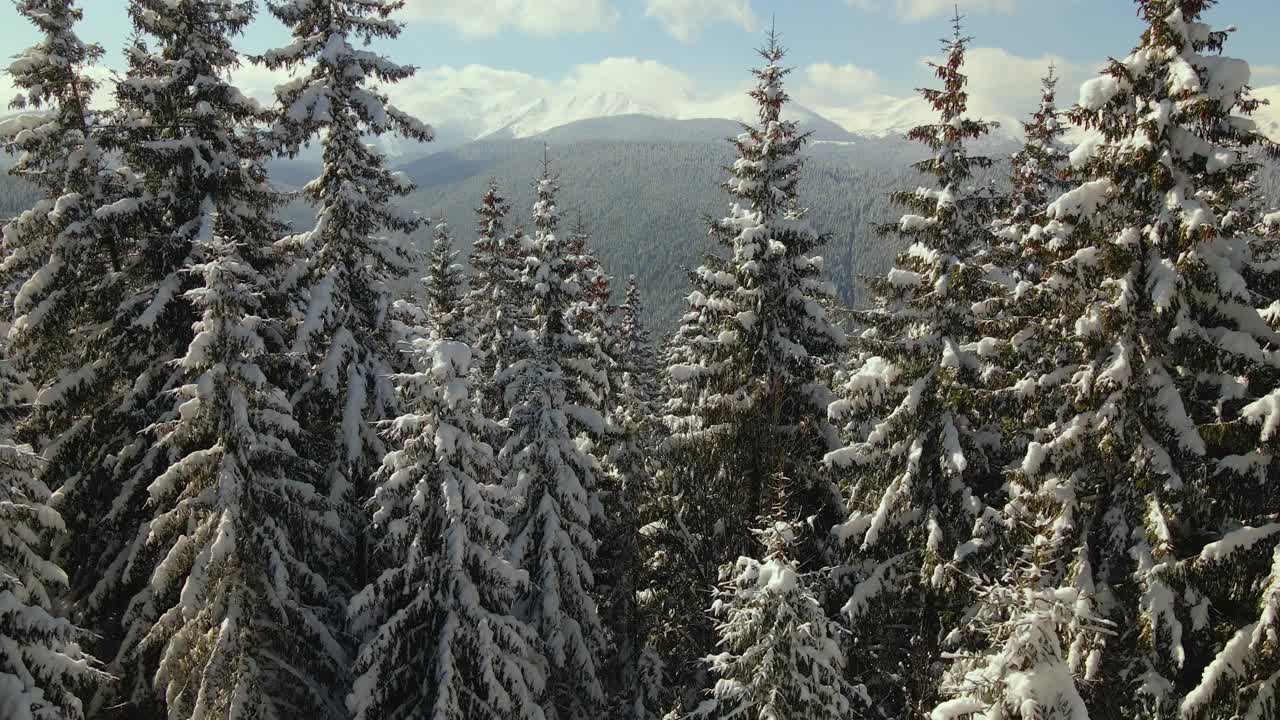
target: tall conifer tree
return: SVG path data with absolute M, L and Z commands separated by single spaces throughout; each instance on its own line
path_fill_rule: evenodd
M 1276 709 L 1275 638 L 1277 494 L 1269 491 L 1277 475 L 1278 337 L 1255 308 L 1264 304 L 1247 283 L 1255 247 L 1254 152 L 1275 150 L 1243 116 L 1252 111 L 1246 63 L 1219 55 L 1229 33 L 1213 30 L 1198 19 L 1213 3 L 1206 0 L 1138 0 L 1145 28 L 1138 46 L 1084 85 L 1070 118 L 1088 134 L 1071 156 L 1075 185 L 1050 203 L 1043 223 L 1029 229 L 1046 267 L 1043 280 L 1020 298 L 1020 314 L 1048 320 L 1014 342 L 1049 348 L 1017 384 L 1028 400 L 1032 441 L 1011 483 L 1017 496 L 1042 499 L 1013 504 L 1016 522 L 1052 517 L 1040 551 L 1058 559 L 1040 581 L 1043 587 L 1077 597 L 1074 613 L 1108 620 L 1109 626 L 1063 623 L 1060 653 L 1093 717 L 1266 717 Z
M 316 209 L 316 227 L 287 239 L 283 247 L 295 260 L 295 271 L 285 278 L 296 323 L 291 350 L 307 359 L 311 367 L 295 389 L 297 417 L 313 440 L 301 449 L 304 457 L 323 466 L 322 485 L 331 498 L 348 502 L 348 532 L 362 535 L 366 522 L 355 509 L 368 493 L 367 482 L 386 452 L 374 424 L 395 417 L 396 400 L 390 377 L 399 358 L 398 337 L 387 318 L 395 283 L 408 275 L 413 257 L 401 237 L 417 229 L 423 220 L 393 204 L 414 189 L 407 176 L 389 170 L 386 159 L 367 141 L 368 136 L 395 133 L 412 140 L 429 141 L 434 131 L 388 102 L 385 89 L 412 76 L 415 70 L 356 44 L 396 38 L 403 27 L 392 15 L 405 4 L 398 0 L 292 0 L 269 5 L 271 13 L 289 28 L 294 41 L 261 57 L 266 68 L 294 72 L 296 79 L 277 88 L 278 107 L 272 133 L 284 152 L 291 155 L 317 137 L 323 145 L 321 175 L 306 185 L 302 194 Z M 369 576 L 363 541 L 357 537 L 355 563 L 344 564 L 362 584 Z
M 189 270 L 195 241 L 215 210 L 228 235 L 275 233 L 273 215 L 246 198 L 262 191 L 261 166 L 241 161 L 261 153 L 246 130 L 262 118 L 261 108 L 229 84 L 225 77 L 240 59 L 230 43 L 252 20 L 252 4 L 227 0 L 170 2 L 138 0 L 128 7 L 138 35 L 127 51 L 128 69 L 116 88 L 117 108 L 103 145 L 118 152 L 122 164 L 112 174 L 112 193 L 100 197 L 93 216 L 104 230 L 97 239 L 113 269 L 92 288 L 94 313 L 88 367 L 77 380 L 93 400 L 60 443 L 76 449 L 60 491 L 72 531 L 67 557 L 78 569 L 75 585 L 84 598 L 80 608 L 104 638 L 105 655 L 114 656 L 111 669 L 121 676 L 120 697 L 110 701 L 113 709 L 132 718 L 161 713 L 158 696 L 151 690 L 155 656 L 138 656 L 139 643 L 160 611 L 149 582 L 159 561 L 160 547 L 150 542 L 149 487 L 173 459 L 157 428 L 177 418 L 171 395 L 185 383 L 185 371 L 178 361 L 187 354 L 197 313 L 184 295 L 199 279 Z
M 464 315 L 474 340 L 472 369 L 474 391 L 483 416 L 491 418 L 505 417 L 506 409 L 495 381 L 497 375 L 505 366 L 513 331 L 518 322 L 520 304 L 517 300 L 522 268 L 518 266 L 520 253 L 512 247 L 518 243 L 506 230 L 505 224 L 511 206 L 501 193 L 496 179 L 491 179 L 476 211 L 477 233 L 470 256 L 471 277 L 465 303 Z
M 856 361 L 847 378 L 842 399 L 831 406 L 831 416 L 844 419 L 851 444 L 827 456 L 833 468 L 844 469 L 851 514 L 834 532 L 848 547 L 849 561 L 835 577 L 855 642 L 853 650 L 876 675 L 867 679 L 875 704 L 889 714 L 926 714 L 935 703 L 945 636 L 970 601 L 965 562 L 992 539 L 997 520 L 989 504 L 1000 484 L 1001 432 L 989 409 L 989 389 L 999 379 L 988 372 L 985 301 L 1003 292 L 982 258 L 992 249 L 991 222 L 1000 200 L 989 188 L 975 185 L 974 172 L 992 165 L 989 158 L 969 155 L 965 144 L 986 136 L 993 124 L 967 116 L 967 79 L 962 71 L 969 38 L 962 35 L 958 14 L 951 39 L 944 41 L 942 61 L 930 64 L 943 87 L 919 92 L 938 113 L 938 122 L 913 128 L 906 137 L 927 147 L 933 155 L 913 166 L 934 181 L 932 186 L 892 193 L 891 200 L 909 212 L 881 230 L 911 243 L 886 276 L 869 280 L 876 307 L 856 315 L 862 328 L 855 342 Z
M 1040 269 L 1035 263 L 1035 240 L 1029 237 L 1027 230 L 1040 220 L 1049 203 L 1069 187 L 1068 147 L 1064 139 L 1068 126 L 1065 115 L 1057 104 L 1057 87 L 1059 80 L 1053 65 L 1042 80 L 1040 103 L 1029 119 L 1023 122 L 1024 142 L 1022 149 L 1011 157 L 1010 192 L 1007 211 L 997 217 L 995 226 L 996 244 L 1000 251 L 994 259 L 1015 274 L 1008 282 L 1038 279 Z
M 598 436 L 603 432 L 603 419 L 582 394 L 583 380 L 579 370 L 592 370 L 588 349 L 570 324 L 570 312 L 579 291 L 563 240 L 557 233 L 560 213 L 555 203 L 558 184 L 547 163 L 535 186 L 533 255 L 529 257 L 525 278 L 533 297 L 528 355 L 506 370 L 500 381 L 512 406 L 508 420 L 510 436 L 503 451 L 513 495 L 511 558 L 518 568 L 529 573 L 530 584 L 517 603 L 517 614 L 536 628 L 550 668 L 546 715 L 557 720 L 587 720 L 601 716 L 605 701 L 601 676 L 605 660 L 605 640 L 594 595 L 597 542 L 592 531 L 603 515 L 595 478 L 597 462 L 576 439 L 581 433 Z
M 778 521 L 759 532 L 765 560 L 740 557 L 735 566 L 726 566 L 712 611 L 722 618 L 717 625 L 720 650 L 708 658 L 717 679 L 711 692 L 712 698 L 702 703 L 692 716 L 704 718 L 776 720 L 839 720 L 853 715 L 854 709 L 865 705 L 865 689 L 850 684 L 845 673 L 846 654 L 839 637 L 846 631 L 829 618 L 812 583 L 820 575 L 800 572 L 788 546 L 796 539 L 794 530 L 787 523 Z
M 465 280 L 462 268 L 457 262 L 457 254 L 450 229 L 442 217 L 434 227 L 431 249 L 427 259 L 427 275 L 424 309 L 432 337 L 439 339 L 451 339 L 466 342 L 472 336 L 464 320 L 464 307 Z
M 179 363 L 188 382 L 177 390 L 175 419 L 154 429 L 171 464 L 146 488 L 157 511 L 149 526 L 147 543 L 162 559 L 153 572 L 146 592 L 136 597 L 128 615 L 141 639 L 129 662 L 141 663 L 144 652 L 158 655 L 155 678 L 169 718 L 240 717 L 284 720 L 302 713 L 315 718 L 343 718 L 339 692 L 346 682 L 348 660 L 338 633 L 338 600 L 326 579 L 326 561 L 338 554 L 338 515 L 314 484 L 314 469 L 293 450 L 300 432 L 285 393 L 267 377 L 270 321 L 259 316 L 271 277 L 255 267 L 267 265 L 274 234 L 257 233 L 236 244 L 220 236 L 197 243 L 199 261 L 190 268 L 203 282 L 186 296 L 201 312 L 192 343 Z M 218 217 L 214 227 L 231 226 Z
M 3 354 L 4 346 L 0 341 L 0 717 L 39 720 L 79 720 L 85 716 L 77 693 L 92 689 L 107 679 L 97 668 L 97 663 L 80 649 L 79 643 L 88 635 L 57 613 L 58 602 L 67 585 L 67 574 L 51 558 L 50 546 L 57 535 L 66 530 L 60 515 L 50 506 L 51 492 L 39 477 L 42 462 L 29 445 L 13 443 L 14 425 L 31 410 L 30 385 Z
M 780 65 L 785 53 L 772 32 L 760 54 L 766 66 L 753 72 L 757 83 L 749 93 L 756 106 L 757 122 L 745 125 L 732 143 L 737 156 L 724 187 L 734 200 L 728 216 L 710 223 L 710 235 L 726 253 L 710 255 L 690 276 L 692 288 L 667 375 L 672 396 L 667 407 L 670 427 L 666 477 L 653 521 L 644 529 L 651 545 L 650 588 L 656 611 L 666 619 L 654 638 L 667 658 L 675 706 L 691 710 L 702 687 L 702 658 L 715 642 L 705 613 L 720 567 L 760 553 L 752 530 L 780 502 L 785 518 L 799 528 L 832 524 L 841 506 L 839 496 L 820 463 L 835 437 L 825 411 L 831 397 L 821 371 L 844 342 L 844 334 L 826 316 L 835 288 L 822 278 L 823 261 L 812 254 L 826 239 L 812 228 L 797 195 L 803 161 L 799 153 L 808 137 L 793 121 L 780 119 L 789 97 L 782 86 L 789 69 Z M 789 549 L 789 558 L 802 573 L 824 565 L 824 533 L 803 532 Z
M 529 573 L 515 568 L 505 556 L 509 532 L 499 517 L 505 498 L 494 453 L 481 439 L 487 423 L 469 396 L 468 346 L 446 336 L 416 341 L 411 354 L 417 369 L 395 377 L 404 413 L 391 424 L 391 433 L 401 448 L 388 454 L 376 479 L 374 524 L 380 529 L 377 555 L 385 559 L 387 569 L 352 601 L 350 612 L 357 631 L 372 630 L 356 661 L 357 678 L 347 703 L 356 720 L 462 720 L 501 719 L 542 720 L 546 667 L 535 630 L 511 614 L 516 597 L 528 591 Z

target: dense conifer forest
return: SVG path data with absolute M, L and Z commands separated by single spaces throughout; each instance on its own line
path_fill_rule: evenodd
M 0 720 L 846 720 L 1157 720 L 1276 720 L 1280 707 L 1280 146 L 1257 130 L 1247 62 L 1229 56 L 1231 33 L 1202 21 L 1216 0 L 1135 0 L 1144 31 L 1075 92 L 1048 67 L 1018 144 L 992 138 L 993 124 L 969 112 L 966 26 L 957 10 L 921 94 L 935 118 L 894 140 L 838 144 L 789 119 L 787 48 L 770 29 L 751 75 L 752 123 L 631 123 L 629 138 L 598 139 L 590 122 L 528 140 L 494 138 L 395 164 L 369 140 L 388 135 L 430 144 L 434 128 L 394 105 L 396 85 L 416 72 L 381 52 L 402 30 L 397 0 L 129 0 L 132 36 L 106 108 L 91 105 L 102 47 L 82 40 L 77 0 L 14 0 L 41 37 L 7 68 L 18 94 L 0 124 L 9 174 L 0 190 Z M 246 62 L 291 75 L 267 104 L 247 97 L 230 78 Z M 235 43 L 256 22 L 287 27 L 290 43 L 249 57 Z

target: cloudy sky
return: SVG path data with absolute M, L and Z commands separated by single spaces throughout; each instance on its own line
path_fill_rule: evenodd
M 750 84 L 746 73 L 763 30 L 774 17 L 796 71 L 790 86 L 793 98 L 851 129 L 890 125 L 921 110 L 911 98 L 913 88 L 932 81 L 922 61 L 937 52 L 939 38 L 949 33 L 950 0 L 410 0 L 401 16 L 407 25 L 402 37 L 380 48 L 398 61 L 417 64 L 420 76 L 392 95 L 397 103 L 438 124 L 482 123 L 475 115 L 501 113 L 544 97 L 570 104 L 577 98 L 617 92 L 633 99 L 638 110 L 677 116 L 711 115 Z M 1064 100 L 1074 100 L 1074 86 L 1097 70 L 1105 57 L 1126 55 L 1140 33 L 1134 3 L 1123 0 L 959 0 L 968 34 L 975 37 L 969 63 L 974 113 L 1008 121 L 1024 116 L 1034 104 L 1038 78 L 1052 60 L 1065 77 Z M 1253 85 L 1280 101 L 1280 50 L 1274 35 L 1280 24 L 1280 3 L 1273 0 L 1223 0 L 1207 17 L 1215 26 L 1237 25 L 1227 54 L 1247 59 L 1254 67 Z M 82 35 L 109 48 L 108 66 L 120 68 L 120 48 L 131 34 L 123 0 L 87 0 Z M 11 54 L 33 41 L 34 35 L 8 2 L 0 3 L 0 42 Z M 264 13 L 240 45 L 250 53 L 286 42 L 284 27 Z M 276 79 L 255 68 L 244 68 L 238 78 L 248 91 L 265 98 Z

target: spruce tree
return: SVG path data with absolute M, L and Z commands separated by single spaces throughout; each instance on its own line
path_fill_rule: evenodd
M 23 51 L 8 69 L 19 94 L 10 105 L 20 112 L 0 123 L 6 151 L 19 156 L 9 172 L 32 184 L 41 193 L 40 201 L 4 226 L 0 285 L 6 290 L 5 322 L 12 321 L 5 348 L 11 361 L 36 388 L 35 404 L 14 430 L 22 441 L 31 443 L 46 461 L 34 467 L 42 486 L 68 493 L 80 478 L 102 475 L 95 462 L 106 424 L 98 410 L 111 407 L 114 373 L 102 349 L 114 329 L 110 321 L 119 299 L 119 275 L 124 258 L 122 241 L 109 219 L 100 218 L 95 212 L 119 191 L 120 174 L 108 170 L 102 117 L 88 105 L 97 84 L 85 73 L 103 55 L 102 47 L 81 41 L 74 29 L 83 16 L 77 4 L 68 0 L 33 0 L 17 3 L 17 10 L 41 32 L 41 41 Z M 83 509 L 74 502 L 58 506 L 73 528 L 81 527 Z M 111 485 L 103 485 L 92 521 L 96 521 L 113 494 Z M 72 552 L 63 560 L 73 572 L 79 564 Z M 72 578 L 77 590 L 94 581 Z
M 496 179 L 491 178 L 476 213 L 477 233 L 469 259 L 471 274 L 465 304 L 464 315 L 473 339 L 473 388 L 483 416 L 491 418 L 505 417 L 506 411 L 494 379 L 504 366 L 503 359 L 514 325 L 516 287 L 519 283 L 518 254 L 511 251 L 512 239 L 506 232 L 505 223 L 511 207 L 500 191 Z
M 1010 216 L 1013 221 L 1024 221 L 1043 211 L 1051 200 L 1068 188 L 1068 149 L 1063 139 L 1067 131 L 1065 118 L 1056 101 L 1058 78 L 1055 73 L 1055 68 L 1051 65 L 1047 74 L 1041 81 L 1040 105 L 1028 120 L 1023 123 L 1024 146 L 1011 160 L 1011 173 Z
M 527 356 L 508 368 L 499 379 L 512 408 L 507 419 L 510 435 L 502 452 L 512 490 L 511 559 L 516 566 L 529 574 L 530 584 L 517 603 L 517 614 L 536 629 L 549 665 L 547 717 L 562 720 L 587 720 L 601 716 L 605 700 L 601 677 L 605 659 L 605 640 L 594 595 L 597 541 L 592 532 L 603 514 L 594 477 L 597 463 L 578 440 L 580 433 L 598 436 L 604 431 L 600 414 L 583 402 L 581 369 L 591 370 L 588 349 L 570 324 L 569 314 L 579 291 L 563 241 L 557 233 L 560 213 L 555 203 L 558 183 L 547 164 L 535 187 L 533 255 L 529 257 L 525 278 L 532 296 Z
M 712 691 L 712 698 L 702 703 L 691 716 L 705 718 L 748 718 L 752 720 L 838 720 L 849 717 L 864 702 L 865 690 L 850 684 L 845 675 L 846 656 L 840 637 L 845 631 L 829 618 L 812 583 L 815 578 L 800 571 L 786 546 L 795 540 L 794 530 L 783 521 L 759 532 L 766 553 L 763 562 L 745 556 L 723 570 L 724 579 L 711 610 L 722 619 L 717 626 L 722 651 L 708 658 L 718 679 Z
M 990 225 L 1000 200 L 988 187 L 975 185 L 974 172 L 992 165 L 989 158 L 970 155 L 965 144 L 986 136 L 993 124 L 966 116 L 966 77 L 962 72 L 968 38 L 962 35 L 958 14 L 951 39 L 943 41 L 943 59 L 931 64 L 943 88 L 919 90 L 921 95 L 938 113 L 938 122 L 913 128 L 906 136 L 933 152 L 913 167 L 932 179 L 932 186 L 892 193 L 890 199 L 909 212 L 880 230 L 910 243 L 886 276 L 868 279 L 875 307 L 855 314 L 861 329 L 854 343 L 855 360 L 845 379 L 842 399 L 831 405 L 831 417 L 843 419 L 850 444 L 826 457 L 844 479 L 850 514 L 833 532 L 848 549 L 848 560 L 835 577 L 854 642 L 852 651 L 877 671 L 867 685 L 881 713 L 925 714 L 935 705 L 945 638 L 972 599 L 965 570 L 993 538 L 998 518 L 990 505 L 1000 484 L 1002 430 L 990 406 L 990 391 L 1002 384 L 1001 374 L 990 372 L 987 301 L 1003 293 L 986 258 L 993 248 Z
M 425 305 L 424 310 L 429 324 L 431 336 L 437 339 L 452 339 L 465 342 L 471 337 L 464 319 L 464 277 L 462 268 L 457 262 L 457 255 L 449 227 L 442 218 L 434 227 L 432 244 L 427 263 L 428 275 L 426 279 Z
M 580 337 L 589 353 L 591 366 L 582 365 L 583 392 L 588 395 L 590 404 L 603 415 L 610 428 L 601 456 L 608 456 L 609 438 L 617 434 L 612 425 L 612 405 L 620 367 L 617 359 L 616 309 L 611 303 L 611 279 L 590 246 L 590 232 L 579 214 L 565 242 L 566 258 L 572 269 L 571 274 L 579 289 L 579 298 L 570 311 L 571 325 Z
M 1035 244 L 1026 231 L 1040 219 L 1050 201 L 1069 188 L 1068 147 L 1063 139 L 1068 127 L 1064 113 L 1056 105 L 1058 77 L 1052 64 L 1041 82 L 1042 90 L 1039 106 L 1029 119 L 1023 123 L 1024 141 L 1022 149 L 1011 157 L 1010 192 L 1007 211 L 995 219 L 996 246 L 1000 249 L 994 261 L 1016 273 L 1012 281 L 1038 279 L 1042 269 L 1035 265 Z
M 954 654 L 941 683 L 941 693 L 948 698 L 932 710 L 931 717 L 941 720 L 973 714 L 1018 714 L 1022 717 L 1052 717 L 1064 720 L 1087 720 L 1089 713 L 1075 676 L 1097 658 L 1092 640 L 1114 632 L 1114 627 L 1093 612 L 1090 587 L 1063 583 L 1073 565 L 1082 561 L 1081 551 L 1061 542 L 1074 519 L 1055 498 L 1056 486 L 1027 486 L 1024 475 L 1014 472 L 1009 479 L 1008 500 L 1004 507 L 1000 555 L 986 566 L 996 575 L 993 580 L 978 580 L 976 605 L 967 612 L 966 647 Z
M 295 325 L 291 350 L 306 359 L 312 368 L 292 388 L 297 416 L 311 439 L 300 454 L 325 468 L 320 484 L 333 500 L 348 502 L 348 532 L 358 535 L 355 561 L 343 565 L 360 584 L 370 576 L 357 504 L 368 495 L 367 481 L 386 453 L 374 424 L 395 416 L 396 402 L 390 376 L 399 359 L 398 338 L 388 319 L 393 283 L 407 276 L 413 259 L 402 237 L 420 227 L 421 218 L 397 208 L 393 202 L 414 190 L 406 176 L 388 169 L 387 161 L 366 139 L 392 132 L 414 141 L 430 141 L 433 130 L 387 102 L 385 89 L 412 76 L 415 70 L 352 43 L 395 39 L 403 27 L 392 16 L 404 3 L 396 0 L 328 0 L 272 3 L 269 11 L 291 30 L 292 44 L 266 52 L 260 61 L 269 69 L 294 73 L 296 79 L 277 88 L 277 108 L 271 135 L 290 157 L 316 137 L 323 145 L 320 176 L 306 185 L 302 195 L 316 208 L 315 228 L 284 240 L 284 249 L 299 267 L 286 279 Z
M 949 672 L 951 676 L 943 686 L 943 692 L 956 696 L 942 702 L 930 712 L 930 720 L 949 720 L 963 716 L 986 717 L 1054 718 L 1058 720 L 1088 720 L 1089 711 L 1074 681 L 1061 638 L 1063 627 L 1087 625 L 1092 630 L 1108 630 L 1106 625 L 1078 612 L 1080 596 L 1073 590 L 1056 588 L 1036 589 L 1034 579 L 992 585 L 980 592 L 980 609 L 970 621 L 979 628 L 990 648 L 988 653 L 975 656 L 961 655 Z M 1037 568 L 1026 568 L 1033 576 Z
M 68 619 L 58 616 L 56 604 L 67 585 L 67 574 L 51 559 L 50 544 L 65 528 L 59 513 L 50 506 L 51 492 L 38 476 L 42 462 L 29 445 L 13 443 L 14 424 L 31 409 L 30 386 L 7 358 L 0 357 L 0 717 L 36 720 L 78 720 L 85 716 L 79 694 L 107 681 L 94 659 L 83 652 L 78 644 L 88 636 Z
M 85 466 L 75 462 L 86 454 L 82 409 L 89 406 L 101 366 L 94 364 L 91 337 L 102 330 L 93 321 L 110 315 L 111 293 L 102 292 L 106 273 L 120 259 L 115 237 L 93 214 L 113 184 L 104 159 L 99 114 L 88 105 L 96 85 L 85 73 L 104 53 L 100 46 L 83 42 L 74 31 L 83 13 L 72 0 L 22 0 L 15 9 L 40 32 L 40 41 L 19 53 L 7 70 L 18 93 L 9 106 L 19 112 L 0 123 L 0 136 L 7 152 L 18 156 L 9 172 L 32 184 L 42 196 L 33 207 L 4 225 L 0 285 L 5 288 L 0 366 L 0 572 L 0 716 L 46 720 L 84 717 L 81 695 L 109 684 L 95 661 L 79 647 L 93 638 L 64 616 L 69 578 L 51 550 L 67 531 L 52 492 Z
M 730 256 L 709 255 L 704 265 L 689 274 L 693 290 L 678 338 L 687 359 L 668 369 L 677 394 L 672 400 L 673 443 L 713 453 L 735 487 L 725 489 L 741 503 L 729 509 L 726 550 L 752 546 L 750 528 L 769 506 L 773 478 L 782 476 L 792 485 L 785 494 L 799 517 L 830 515 L 834 489 L 819 468 L 831 434 L 825 409 L 830 393 L 819 378 L 819 368 L 844 341 L 843 333 L 825 317 L 834 289 L 821 275 L 823 262 L 810 254 L 826 240 L 811 227 L 798 201 L 797 188 L 803 163 L 799 153 L 808 137 L 791 121 L 779 120 L 788 97 L 782 83 L 789 70 L 780 65 L 785 53 L 773 35 L 760 53 L 767 65 L 754 73 L 758 85 L 749 93 L 757 105 L 758 121 L 732 140 L 737 155 L 724 188 L 735 200 L 729 216 L 711 223 L 710 233 Z
M 942 680 L 943 701 L 931 713 L 941 718 L 981 711 L 1048 715 L 1065 719 L 1087 717 L 1087 711 L 1069 672 L 1087 646 L 1065 647 L 1060 639 L 1067 633 L 1111 631 L 1107 623 L 1090 614 L 1083 590 L 1057 585 L 1074 559 L 1071 548 L 1061 548 L 1056 541 L 1060 527 L 1071 519 L 1057 514 L 1051 488 L 1030 487 L 1016 474 L 1008 478 L 995 554 L 974 577 L 976 604 L 968 612 L 967 628 L 953 628 L 952 644 L 961 645 Z M 1025 146 L 1012 157 L 1011 192 L 1007 210 L 995 219 L 996 246 L 992 250 L 992 264 L 1008 274 L 999 277 L 1013 292 L 988 304 L 993 311 L 1009 314 L 1003 325 L 989 322 L 985 328 L 998 336 L 985 342 L 1003 349 L 998 363 L 1014 368 L 1010 375 L 1024 374 L 1041 362 L 1046 350 L 1027 328 L 1042 322 L 1036 317 L 1017 317 L 1017 301 L 1043 273 L 1039 243 L 1046 238 L 1037 231 L 1050 202 L 1069 187 L 1068 153 L 1061 137 L 1066 133 L 1065 116 L 1056 106 L 1056 77 L 1052 65 L 1042 83 L 1040 106 L 1024 124 Z M 1012 385 L 994 391 L 988 414 L 1034 424 L 1035 404 L 1025 401 L 1022 386 Z M 1026 439 L 1021 432 L 1005 433 L 1005 458 L 1026 450 Z M 1025 682 L 1028 677 L 1042 678 L 1037 682 Z
M 128 69 L 116 87 L 117 106 L 102 145 L 116 154 L 120 163 L 111 174 L 111 190 L 96 197 L 98 267 L 111 267 L 85 294 L 87 345 L 78 369 L 51 385 L 49 394 L 56 401 L 75 382 L 76 418 L 51 452 L 61 477 L 59 494 L 73 540 L 65 551 L 82 614 L 103 636 L 104 655 L 113 656 L 111 669 L 121 676 L 118 699 L 100 695 L 94 702 L 133 718 L 160 714 L 159 697 L 151 690 L 156 655 L 139 656 L 136 651 L 160 608 L 153 604 L 149 581 L 160 558 L 150 541 L 149 487 L 172 460 L 156 428 L 176 418 L 172 396 L 186 381 L 179 360 L 186 355 L 197 314 L 184 295 L 199 280 L 190 270 L 194 242 L 216 212 L 227 235 L 276 233 L 273 216 L 247 197 L 265 192 L 261 165 L 244 159 L 261 153 L 248 129 L 262 118 L 261 109 L 224 79 L 240 60 L 230 41 L 249 24 L 253 7 L 249 2 L 137 0 L 129 8 L 138 35 L 127 51 Z
M 272 235 L 257 234 L 238 244 L 219 236 L 198 242 L 199 261 L 189 269 L 204 281 L 186 296 L 202 313 L 186 355 L 178 362 L 187 382 L 176 391 L 174 420 L 156 426 L 162 455 L 172 461 L 146 488 L 157 513 L 149 525 L 147 544 L 162 559 L 150 577 L 148 591 L 136 598 L 128 616 L 136 622 L 155 619 L 139 641 L 140 651 L 158 654 L 155 680 L 170 718 L 214 717 L 293 718 L 300 713 L 317 718 L 344 718 L 337 690 L 344 685 L 348 661 L 337 632 L 337 601 L 325 577 L 324 560 L 336 554 L 337 514 L 313 483 L 314 470 L 293 449 L 301 433 L 286 395 L 263 371 L 269 345 L 261 333 L 270 323 L 259 315 L 269 278 L 253 266 L 271 248 Z
M 661 436 L 658 419 L 656 361 L 653 348 L 641 318 L 643 307 L 634 275 L 628 281 L 623 304 L 615 308 L 607 335 L 617 365 L 608 404 L 608 420 L 611 433 L 602 462 L 604 472 L 601 483 L 606 522 L 602 531 L 611 541 L 600 550 L 601 613 L 610 642 L 610 660 L 607 677 L 612 717 L 641 719 L 655 717 L 662 680 L 655 651 L 647 645 L 649 618 L 640 608 L 636 596 L 644 571 L 640 531 L 641 519 L 649 514 L 649 503 L 656 467 L 651 449 Z
M 1247 283 L 1256 243 L 1255 151 L 1276 151 L 1243 117 L 1257 106 L 1247 93 L 1248 65 L 1220 54 L 1229 33 L 1213 30 L 1198 19 L 1213 3 L 1206 0 L 1140 0 L 1137 7 L 1146 27 L 1136 48 L 1084 85 L 1070 118 L 1088 134 L 1071 156 L 1074 186 L 1051 203 L 1042 223 L 1028 230 L 1046 269 L 1044 279 L 1021 298 L 1019 314 L 1047 319 L 1032 333 L 1014 339 L 1048 349 L 1017 384 L 1028 400 L 1032 441 L 1012 481 L 1053 501 L 1038 513 L 1057 518 L 1049 549 L 1067 562 L 1043 586 L 1077 594 L 1078 612 L 1108 621 L 1114 632 L 1068 624 L 1061 641 L 1080 692 L 1094 717 L 1265 717 L 1276 711 L 1275 629 L 1277 494 L 1267 490 L 1276 475 L 1277 364 L 1271 357 L 1280 339 L 1255 308 L 1266 303 Z
M 29 368 L 32 381 L 40 388 L 51 382 L 79 351 L 77 321 L 82 321 L 92 286 L 105 272 L 107 256 L 119 260 L 118 254 L 105 252 L 112 236 L 92 214 L 109 181 L 100 140 L 100 115 L 88 105 L 97 84 L 84 73 L 104 55 L 100 46 L 83 42 L 73 28 L 82 18 L 82 12 L 73 0 L 21 0 L 15 7 L 42 34 L 39 42 L 21 52 L 7 70 L 18 93 L 8 105 L 17 113 L 0 124 L 0 136 L 7 152 L 18 157 L 8 172 L 35 186 L 43 197 L 36 205 L 5 224 L 0 285 L 14 292 L 2 312 L 5 320 L 14 322 L 9 348 L 11 358 Z
M 355 685 L 347 703 L 356 720 L 393 720 L 429 717 L 438 720 L 508 719 L 541 720 L 546 668 L 534 630 L 511 614 L 515 598 L 528 590 L 529 575 L 506 560 L 507 528 L 498 517 L 504 498 L 493 450 L 481 440 L 486 422 L 472 402 L 468 377 L 470 354 L 467 345 L 447 337 L 416 340 L 412 354 L 417 370 L 394 378 L 405 413 L 392 422 L 390 433 L 400 448 L 388 454 L 376 479 L 374 522 L 379 531 L 378 555 L 385 559 L 387 569 L 352 600 L 350 612 L 356 632 L 373 631 L 357 657 Z
M 800 152 L 808 136 L 780 115 L 786 103 L 784 52 L 773 33 L 760 53 L 766 66 L 753 72 L 757 83 L 750 92 L 759 116 L 731 141 L 737 156 L 724 187 L 734 200 L 728 216 L 710 223 L 710 233 L 725 254 L 711 254 L 690 276 L 692 290 L 667 376 L 672 395 L 666 408 L 672 436 L 667 442 L 666 477 L 655 510 L 655 521 L 646 526 L 653 608 L 666 619 L 654 632 L 672 678 L 671 705 L 691 710 L 702 684 L 702 659 L 714 640 L 705 612 L 721 566 L 759 552 L 751 531 L 775 501 L 785 503 L 787 521 L 831 525 L 840 507 L 839 496 L 820 464 L 835 434 L 825 414 L 831 391 L 822 379 L 822 371 L 845 336 L 826 316 L 835 288 L 822 278 L 823 262 L 812 253 L 826 240 L 811 227 L 796 192 L 803 164 Z M 788 557 L 803 573 L 825 564 L 822 533 L 805 532 L 790 549 Z

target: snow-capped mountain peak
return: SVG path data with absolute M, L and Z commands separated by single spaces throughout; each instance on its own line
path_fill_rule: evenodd
M 620 92 L 597 92 L 588 94 L 573 94 L 540 98 L 518 108 L 509 115 L 494 114 L 478 137 L 530 137 L 567 124 L 586 119 L 636 114 L 662 116 L 660 109 L 640 102 Z

